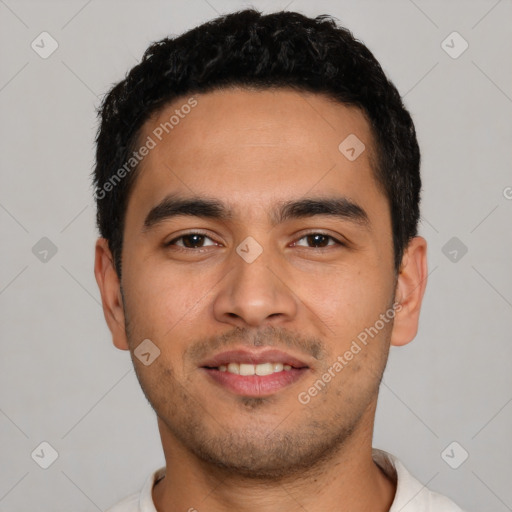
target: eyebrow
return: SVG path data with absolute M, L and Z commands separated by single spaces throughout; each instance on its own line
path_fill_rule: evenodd
M 269 217 L 273 226 L 291 219 L 307 218 L 317 216 L 328 216 L 353 223 L 369 231 L 371 227 L 369 216 L 363 208 L 345 196 L 322 198 L 303 198 L 279 203 L 270 213 Z M 151 209 L 144 220 L 143 231 L 147 231 L 163 221 L 179 216 L 191 216 L 212 219 L 222 221 L 228 221 L 234 218 L 233 211 L 227 205 L 216 199 L 204 197 L 183 197 L 172 194 L 165 197 L 161 202 Z

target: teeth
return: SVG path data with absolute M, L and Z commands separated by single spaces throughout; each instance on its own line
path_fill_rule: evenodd
M 250 376 L 255 374 L 255 366 L 251 364 L 240 364 L 239 367 L 239 374 L 243 376 Z
M 218 367 L 219 371 L 245 376 L 251 376 L 253 375 L 264 376 L 283 371 L 290 371 L 292 367 L 286 364 L 266 362 L 257 365 L 242 363 L 230 363 L 227 365 L 222 365 Z
M 227 367 L 227 371 L 230 373 L 236 374 L 240 374 L 240 368 L 238 364 L 236 363 L 229 363 Z
M 274 373 L 273 363 L 264 363 L 255 366 L 255 371 L 256 375 L 263 376 L 269 375 L 273 373 Z

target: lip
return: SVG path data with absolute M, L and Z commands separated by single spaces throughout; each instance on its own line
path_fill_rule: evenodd
M 222 372 L 216 369 L 204 367 L 200 369 L 216 384 L 234 394 L 247 397 L 263 397 L 272 395 L 297 382 L 309 372 L 309 368 L 294 368 L 264 376 L 253 375 L 249 376 L 243 376 L 226 372 Z
M 268 362 L 275 363 L 280 363 L 289 365 L 294 369 L 306 369 L 310 366 L 296 357 L 279 350 L 273 349 L 268 349 L 257 351 L 250 351 L 246 349 L 239 349 L 237 350 L 232 350 L 220 353 L 208 359 L 200 364 L 199 367 L 210 369 L 217 368 L 222 365 L 227 365 L 231 363 L 259 364 Z
M 296 382 L 309 372 L 310 366 L 297 357 L 277 349 L 249 350 L 245 348 L 222 352 L 202 362 L 199 367 L 214 383 L 235 394 L 248 397 L 260 397 L 272 395 Z M 291 369 L 263 376 L 253 375 L 245 376 L 217 370 L 219 366 L 231 363 L 240 363 L 257 365 L 265 362 L 278 363 L 291 366 Z

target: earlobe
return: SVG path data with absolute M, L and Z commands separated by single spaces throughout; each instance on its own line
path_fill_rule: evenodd
M 95 264 L 94 268 L 95 276 L 101 294 L 104 316 L 113 338 L 113 343 L 118 349 L 125 350 L 129 350 L 125 329 L 125 320 L 123 303 L 121 297 L 120 282 L 113 262 L 113 258 L 109 247 L 108 242 L 105 238 L 99 238 L 96 243 L 95 250 Z
M 417 333 L 420 313 L 422 301 L 426 287 L 427 279 L 427 242 L 423 237 L 417 236 L 410 241 L 404 253 L 397 281 L 395 293 L 395 303 L 400 304 L 396 310 L 391 338 L 391 345 L 398 346 L 402 346 L 413 340 Z

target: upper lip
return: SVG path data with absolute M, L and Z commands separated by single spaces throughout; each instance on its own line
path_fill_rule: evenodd
M 246 349 L 237 349 L 223 352 L 209 358 L 198 366 L 205 367 L 216 368 L 222 365 L 227 365 L 230 363 L 259 364 L 269 362 L 287 364 L 295 368 L 305 368 L 309 367 L 306 363 L 295 357 L 282 351 L 274 349 L 268 349 L 256 351 L 250 351 Z

